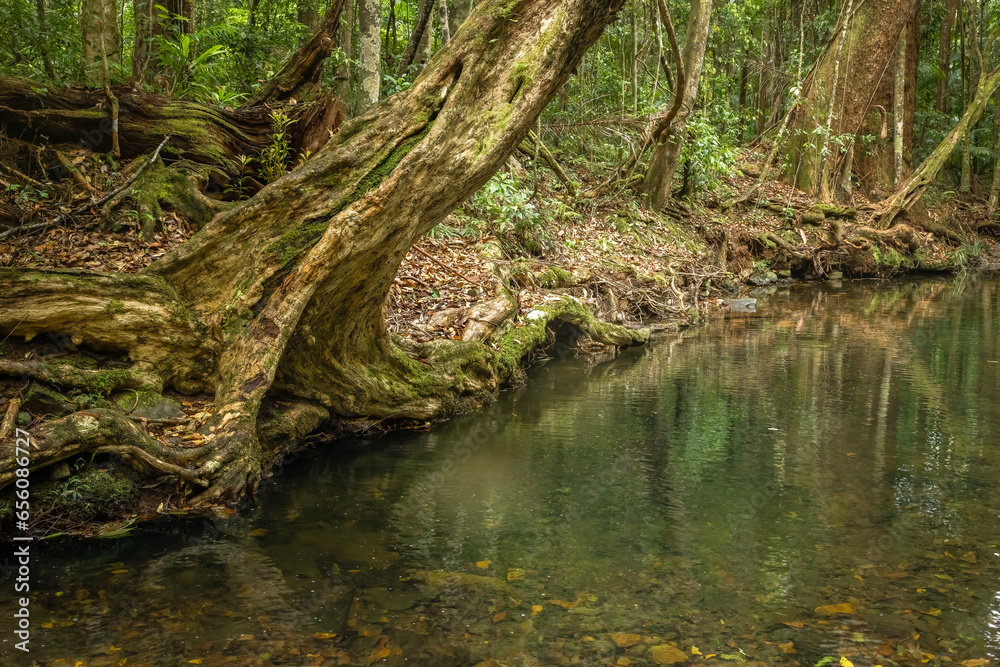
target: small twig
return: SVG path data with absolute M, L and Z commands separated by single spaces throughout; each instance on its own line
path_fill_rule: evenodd
M 76 166 L 61 151 L 55 150 L 54 152 L 57 158 L 64 168 L 73 176 L 74 180 L 84 188 L 88 192 L 92 195 L 96 192 L 95 188 L 89 183 Z
M 125 413 L 129 415 L 138 405 L 140 398 L 139 392 L 132 388 L 132 390 L 135 394 L 135 402 L 131 408 Z
M 23 173 L 11 165 L 0 163 L 0 169 L 6 170 L 11 176 L 28 184 L 36 188 L 41 188 L 45 186 L 42 183 Z

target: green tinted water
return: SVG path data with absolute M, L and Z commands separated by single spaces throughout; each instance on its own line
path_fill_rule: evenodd
M 180 664 L 391 665 L 587 665 L 729 664 L 808 665 L 845 658 L 853 665 L 996 664 L 1000 651 L 1000 284 L 995 281 L 867 283 L 792 289 L 763 299 L 757 313 L 730 316 L 599 365 L 554 361 L 532 373 L 531 381 L 484 411 L 434 429 L 302 456 L 282 469 L 252 507 L 227 517 L 142 528 L 118 541 L 50 544 L 35 554 L 32 655 L 45 664 Z M 5 613 L 0 657 L 17 665 L 9 622 Z

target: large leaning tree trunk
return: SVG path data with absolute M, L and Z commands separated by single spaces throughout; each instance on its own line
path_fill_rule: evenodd
M 153 440 L 124 415 L 108 410 L 81 411 L 34 429 L 33 469 L 81 451 L 113 451 L 140 469 L 206 488 L 194 502 L 231 499 L 255 484 L 270 453 L 261 446 L 260 414 L 308 403 L 334 416 L 425 419 L 450 413 L 495 390 L 512 362 L 502 351 L 479 342 L 448 341 L 419 345 L 391 339 L 383 320 L 383 306 L 398 267 L 412 244 L 485 183 L 526 136 L 537 116 L 571 74 L 584 53 L 620 9 L 625 0 L 489 0 L 479 5 L 449 45 L 437 53 L 412 86 L 344 125 L 315 156 L 250 199 L 216 217 L 196 235 L 136 277 L 59 271 L 0 271 L 0 333 L 29 338 L 57 332 L 68 334 L 74 346 L 127 355 L 128 363 L 104 380 L 126 386 L 161 384 L 188 392 L 209 389 L 215 393 L 216 412 L 208 424 L 211 439 L 196 448 L 170 447 Z M 7 371 L 69 384 L 93 379 L 87 372 L 44 360 L 14 364 Z M 0 486 L 10 483 L 15 473 L 11 451 L 0 452 Z M 607 340 L 631 341 L 621 329 L 591 324 Z M 538 333 L 532 325 L 510 331 L 512 345 Z M 586 319 L 583 313 L 568 306 L 569 318 Z
M 861 0 L 845 0 L 843 11 L 830 41 L 803 85 L 803 92 L 795 113 L 787 146 L 787 180 L 806 192 L 828 200 L 836 199 L 837 182 L 850 177 L 856 139 L 872 115 L 880 127 L 886 108 L 874 100 L 879 90 L 892 90 L 896 47 L 901 33 L 914 14 L 915 0 L 888 0 L 877 2 Z

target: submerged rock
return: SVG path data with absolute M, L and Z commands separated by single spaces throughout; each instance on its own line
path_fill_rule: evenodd
M 689 656 L 681 650 L 671 645 L 653 646 L 650 650 L 650 655 L 656 665 L 669 665 L 682 664 L 689 661 Z
M 744 298 L 742 299 L 723 299 L 721 303 L 724 308 L 734 312 L 755 312 L 756 310 L 757 298 Z

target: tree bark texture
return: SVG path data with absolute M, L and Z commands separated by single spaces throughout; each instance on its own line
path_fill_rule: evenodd
M 804 90 L 794 117 L 787 148 L 787 180 L 809 194 L 833 193 L 829 181 L 848 165 L 841 164 L 847 143 L 856 141 L 856 135 L 863 134 L 866 122 L 878 123 L 880 140 L 882 119 L 891 107 L 895 47 L 902 32 L 913 16 L 916 0 L 888 0 L 884 2 L 855 2 L 849 14 L 841 16 L 833 36 L 804 83 Z M 888 174 L 891 180 L 891 143 L 888 154 Z M 874 101 L 879 94 L 889 96 L 888 100 Z M 860 158 L 864 151 L 854 152 Z
M 358 102 L 358 110 L 363 111 L 378 103 L 380 96 L 381 62 L 381 17 L 379 0 L 358 0 L 359 18 L 359 57 L 360 79 L 360 94 Z
M 122 156 L 130 159 L 151 152 L 168 133 L 171 139 L 163 154 L 173 159 L 182 159 L 219 168 L 230 175 L 239 173 L 236 155 L 257 156 L 270 142 L 273 130 L 268 108 L 258 106 L 250 109 L 226 110 L 181 100 L 166 100 L 125 87 L 114 89 L 119 102 L 119 135 Z M 0 131 L 10 137 L 25 141 L 81 144 L 94 151 L 107 152 L 112 148 L 111 115 L 99 108 L 105 98 L 103 91 L 78 87 L 40 90 L 32 81 L 0 77 Z M 291 126 L 293 148 L 300 153 L 317 150 L 344 118 L 344 110 L 338 101 L 325 96 L 313 103 L 289 107 L 289 115 L 300 120 Z
M 457 34 L 458 30 L 464 23 L 466 19 L 472 11 L 473 0 L 455 0 L 449 13 L 450 32 L 451 36 Z
M 117 14 L 116 3 L 112 0 L 84 0 L 81 5 L 80 27 L 83 46 L 84 67 L 87 78 L 94 83 L 101 83 L 101 66 L 103 58 L 117 62 L 120 46 L 120 41 L 115 18 Z
M 625 0 L 489 0 L 473 11 L 468 23 L 409 88 L 345 124 L 315 156 L 250 199 L 217 216 L 185 244 L 174 249 L 137 277 L 49 272 L 32 283 L 32 272 L 0 272 L 0 295 L 27 284 L 37 285 L 12 304 L 0 300 L 0 331 L 28 337 L 64 331 L 78 347 L 127 348 L 132 373 L 154 369 L 164 385 L 189 392 L 208 385 L 215 393 L 216 412 L 209 423 L 212 439 L 200 447 L 180 450 L 153 441 L 120 415 L 105 410 L 74 414 L 38 430 L 38 459 L 46 463 L 82 451 L 114 451 L 141 469 L 170 475 L 205 490 L 194 502 L 234 498 L 258 481 L 267 454 L 260 439 L 258 415 L 275 400 L 294 405 L 310 404 L 323 413 L 345 418 L 425 419 L 446 415 L 491 392 L 515 369 L 520 356 L 509 351 L 546 340 L 545 321 L 558 316 L 583 328 L 600 341 L 622 345 L 642 338 L 619 327 L 597 323 L 583 306 L 567 298 L 558 309 L 543 309 L 543 317 L 498 339 L 499 350 L 471 340 L 415 344 L 388 336 L 381 311 L 396 272 L 411 245 L 484 183 L 527 136 L 536 117 L 572 73 L 583 54 L 620 9 Z M 52 295 L 74 293 L 64 282 L 81 281 L 97 295 L 66 299 Z M 0 487 L 12 479 L 13 461 L 0 453 Z M 134 336 L 107 333 L 125 325 L 133 327 Z

